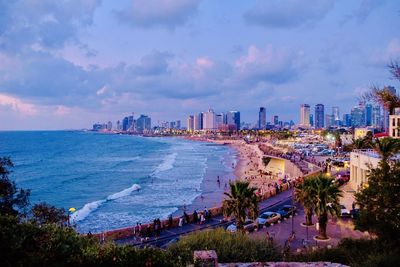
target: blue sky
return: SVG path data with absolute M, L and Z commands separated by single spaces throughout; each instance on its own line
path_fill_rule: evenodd
M 216 111 L 241 110 L 243 121 L 256 123 L 258 106 L 267 107 L 267 118 L 278 114 L 281 119 L 298 121 L 300 103 L 312 104 L 323 103 L 329 113 L 332 106 L 340 106 L 342 115 L 357 103 L 357 97 L 372 85 L 393 85 L 400 89 L 398 81 L 392 80 L 386 67 L 390 60 L 400 60 L 400 6 L 398 1 L 380 0 L 271 0 L 267 1 L 211 0 L 127 0 L 119 1 L 83 0 L 77 1 L 29 0 L 0 1 L 0 130 L 21 129 L 57 129 L 90 127 L 93 122 L 116 121 L 131 112 L 149 114 L 155 123 L 160 120 L 185 120 L 188 115 L 212 108 Z

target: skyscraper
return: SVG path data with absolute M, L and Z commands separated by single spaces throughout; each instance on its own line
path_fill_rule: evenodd
M 372 109 L 372 125 L 373 127 L 381 129 L 383 126 L 382 118 L 381 114 L 381 110 L 380 106 L 374 106 Z
M 340 114 L 339 107 L 335 106 L 333 107 L 332 107 L 333 123 L 334 126 L 339 126 L 340 124 Z
M 211 109 L 207 110 L 209 111 L 203 113 L 203 129 L 206 130 L 216 130 L 216 116 L 213 110 Z
M 301 104 L 300 109 L 300 126 L 302 127 L 309 128 L 310 126 L 310 106 L 307 104 Z
M 273 126 L 274 124 L 275 126 L 279 124 L 279 116 L 278 115 L 274 115 L 272 119 Z
M 266 128 L 266 108 L 264 107 L 260 107 L 259 111 L 258 128 L 258 129 L 265 130 Z
M 325 127 L 328 128 L 334 126 L 334 116 L 330 114 L 326 114 L 325 117 Z
M 351 127 L 351 115 L 349 114 L 344 114 L 343 117 L 343 123 L 342 121 L 343 126 L 347 127 Z
M 129 127 L 128 124 L 128 117 L 124 117 L 122 121 L 122 129 L 123 131 L 127 131 Z
M 152 130 L 151 129 L 151 118 L 147 116 L 142 114 L 137 120 L 137 132 L 141 133 Z
M 194 115 L 194 130 L 197 131 L 202 130 L 203 128 L 203 113 L 199 113 L 196 115 Z
M 366 126 L 371 126 L 372 124 L 372 105 L 370 104 L 366 104 L 365 109 L 365 120 Z
M 222 114 L 215 114 L 215 123 L 214 127 L 215 129 L 219 129 L 222 126 L 224 118 L 224 113 L 220 113 Z
M 365 107 L 362 105 L 358 105 L 360 106 L 356 106 L 351 109 L 351 126 L 354 127 L 361 127 L 365 126 Z
M 310 114 L 310 126 L 314 126 L 314 118 L 313 114 Z
M 194 129 L 194 116 L 192 115 L 190 115 L 187 120 L 187 130 L 189 131 L 193 131 Z
M 324 126 L 324 105 L 322 104 L 317 104 L 315 107 L 315 128 L 318 129 L 323 128 Z
M 236 130 L 240 130 L 240 112 L 238 111 L 228 111 L 226 114 L 226 119 L 225 124 L 230 125 L 234 125 L 236 126 Z

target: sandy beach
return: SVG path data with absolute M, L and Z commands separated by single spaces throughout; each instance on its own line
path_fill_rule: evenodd
M 201 188 L 202 194 L 195 199 L 192 203 L 188 203 L 185 207 L 180 207 L 172 216 L 181 216 L 184 210 L 191 214 L 195 209 L 202 211 L 205 207 L 209 208 L 213 207 L 220 206 L 224 197 L 224 192 L 229 190 L 229 181 L 233 181 L 239 179 L 249 181 L 251 186 L 257 188 L 257 193 L 262 194 L 271 189 L 271 186 L 278 182 L 278 177 L 266 174 L 262 161 L 264 153 L 259 148 L 258 143 L 254 143 L 248 144 L 242 140 L 213 140 L 201 138 L 185 138 L 190 140 L 210 142 L 219 145 L 227 145 L 234 149 L 236 156 L 236 160 L 232 160 L 226 159 L 225 165 L 234 167 L 233 174 L 221 175 L 219 176 L 220 183 L 217 182 L 218 179 L 215 174 L 210 173 L 206 173 L 205 177 L 202 183 Z

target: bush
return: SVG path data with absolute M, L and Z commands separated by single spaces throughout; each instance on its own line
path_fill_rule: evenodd
M 170 246 L 168 250 L 172 255 L 178 255 L 176 264 L 182 266 L 193 263 L 193 252 L 196 250 L 215 250 L 217 253 L 219 262 L 243 262 L 266 261 L 274 261 L 279 260 L 280 256 L 274 245 L 264 240 L 250 239 L 247 235 L 240 233 L 231 234 L 221 228 L 220 229 L 197 232 L 184 237 L 175 244 Z
M 298 255 L 291 255 L 288 260 L 293 261 L 309 262 L 310 261 L 327 261 L 344 264 L 357 267 L 358 266 L 397 266 L 397 264 L 393 264 L 400 262 L 400 251 L 398 247 L 390 243 L 378 239 L 374 240 L 360 239 L 343 239 L 337 247 L 329 249 L 321 249 L 314 252 L 300 254 Z

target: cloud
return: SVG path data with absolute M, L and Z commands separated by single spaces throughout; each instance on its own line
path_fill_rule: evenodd
M 148 27 L 159 26 L 173 29 L 178 26 L 186 23 L 190 16 L 196 13 L 200 0 L 131 0 L 129 7 L 123 10 L 116 11 L 115 14 L 120 21 L 135 27 Z
M 379 67 L 386 66 L 392 61 L 399 61 L 400 59 L 400 39 L 396 38 L 393 38 L 387 45 L 384 49 L 375 50 L 375 51 L 371 53 L 369 61 L 367 65 Z
M 249 47 L 246 55 L 239 58 L 234 65 L 237 79 L 247 82 L 254 82 L 256 83 L 262 81 L 278 84 L 287 82 L 296 78 L 300 71 L 302 52 L 295 53 L 284 48 L 275 48 L 270 44 L 264 49 L 260 49 L 253 45 Z
M 92 24 L 94 11 L 100 4 L 101 0 L 79 0 L 63 1 L 43 0 L 39 1 L 29 0 L 18 0 L 14 1 L 0 1 L 0 48 L 10 51 L 19 51 L 25 48 L 34 45 L 38 47 L 56 49 L 61 48 L 67 41 L 80 42 L 76 36 L 79 28 L 88 26 Z
M 357 18 L 358 22 L 364 22 L 374 10 L 385 4 L 386 1 L 384 0 L 363 0 L 361 3 L 359 8 L 355 11 L 354 16 Z
M 334 0 L 288 0 L 284 1 L 276 0 L 270 0 L 268 1 L 259 1 L 249 10 L 244 14 L 244 18 L 247 23 L 264 27 L 281 28 L 291 28 L 313 24 L 318 21 L 323 19 L 334 6 Z
M 2 106 L 10 109 L 22 115 L 29 116 L 33 116 L 37 114 L 38 112 L 37 108 L 33 104 L 27 103 L 18 98 L 11 96 L 3 94 L 0 94 L 0 106 Z
M 135 66 L 133 71 L 137 74 L 142 75 L 159 75 L 167 72 L 168 70 L 168 62 L 173 56 L 172 54 L 165 52 L 153 51 L 153 52 L 149 54 L 142 57 L 139 65 Z

